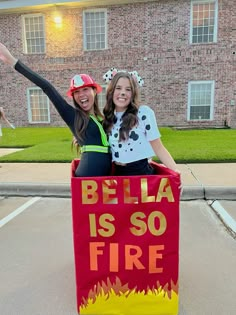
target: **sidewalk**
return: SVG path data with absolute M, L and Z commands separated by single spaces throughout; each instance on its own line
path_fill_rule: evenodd
M 71 163 L 0 163 L 0 194 L 6 195 L 19 194 L 35 195 L 39 194 L 66 197 L 70 196 Z M 179 164 L 178 167 L 182 175 L 183 192 L 181 196 L 181 200 L 205 199 L 213 199 L 236 200 L 236 163 L 219 163 L 217 164 Z
M 70 197 L 71 163 L 0 163 L 0 195 L 36 195 L 66 197 Z M 211 163 L 207 164 L 179 164 L 178 168 L 181 172 L 183 191 L 181 196 L 181 200 L 210 199 L 236 200 L 236 163 Z M 0 148 L 0 157 L 22 149 L 8 149 Z

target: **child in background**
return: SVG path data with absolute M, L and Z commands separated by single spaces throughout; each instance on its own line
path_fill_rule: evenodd
M 0 107 L 0 136 L 4 135 L 2 134 L 1 121 L 3 121 L 7 123 L 12 129 L 15 129 L 15 126 L 11 123 L 9 121 L 6 117 L 5 113 L 4 112 L 3 107 Z

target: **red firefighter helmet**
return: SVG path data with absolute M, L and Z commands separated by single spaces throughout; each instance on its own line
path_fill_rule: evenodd
M 70 84 L 70 88 L 67 93 L 67 96 L 72 97 L 73 92 L 81 88 L 88 87 L 93 87 L 95 88 L 97 93 L 99 93 L 102 91 L 102 87 L 94 81 L 94 79 L 90 76 L 86 74 L 76 74 L 71 80 Z

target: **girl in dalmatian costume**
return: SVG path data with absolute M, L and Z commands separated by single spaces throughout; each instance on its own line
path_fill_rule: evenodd
M 154 170 L 149 163 L 150 158 L 157 156 L 164 165 L 170 169 L 179 173 L 175 162 L 170 154 L 161 142 L 161 136 L 158 129 L 154 111 L 149 107 L 145 105 L 138 106 L 138 85 L 142 86 L 144 83 L 143 79 L 138 75 L 137 71 L 130 72 L 124 71 L 120 71 L 112 67 L 103 77 L 108 84 L 107 91 L 107 102 L 104 108 L 104 114 L 105 118 L 103 123 L 104 129 L 108 135 L 112 154 L 112 158 L 115 168 L 115 175 L 119 176 L 132 175 L 143 175 L 154 174 Z
M 90 176 L 106 176 L 110 175 L 111 169 L 111 155 L 108 140 L 101 123 L 103 118 L 98 106 L 97 94 L 102 91 L 102 87 L 95 82 L 92 77 L 86 74 L 79 74 L 74 76 L 71 80 L 70 88 L 67 93 L 68 97 L 72 98 L 74 105 L 74 107 L 69 104 L 58 92 L 52 85 L 52 84 L 30 69 L 19 60 L 13 57 L 9 51 L 4 45 L 0 43 L 0 58 L 4 63 L 8 64 L 25 77 L 43 90 L 55 107 L 62 118 L 68 126 L 73 134 L 81 150 L 81 156 L 79 165 L 75 172 L 75 176 L 81 176 L 85 177 Z

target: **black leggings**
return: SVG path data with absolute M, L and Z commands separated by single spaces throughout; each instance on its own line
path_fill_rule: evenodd
M 124 176 L 143 175 L 151 175 L 155 174 L 155 171 L 153 167 L 149 164 L 148 159 L 143 159 L 141 160 L 129 163 L 128 162 L 125 166 L 114 164 L 114 170 L 115 176 Z
M 89 152 L 84 152 L 81 157 L 80 162 L 75 172 L 75 176 L 78 177 L 84 177 L 105 176 L 109 176 L 111 173 L 111 168 L 112 164 L 111 159 L 111 154 L 109 153 Z

